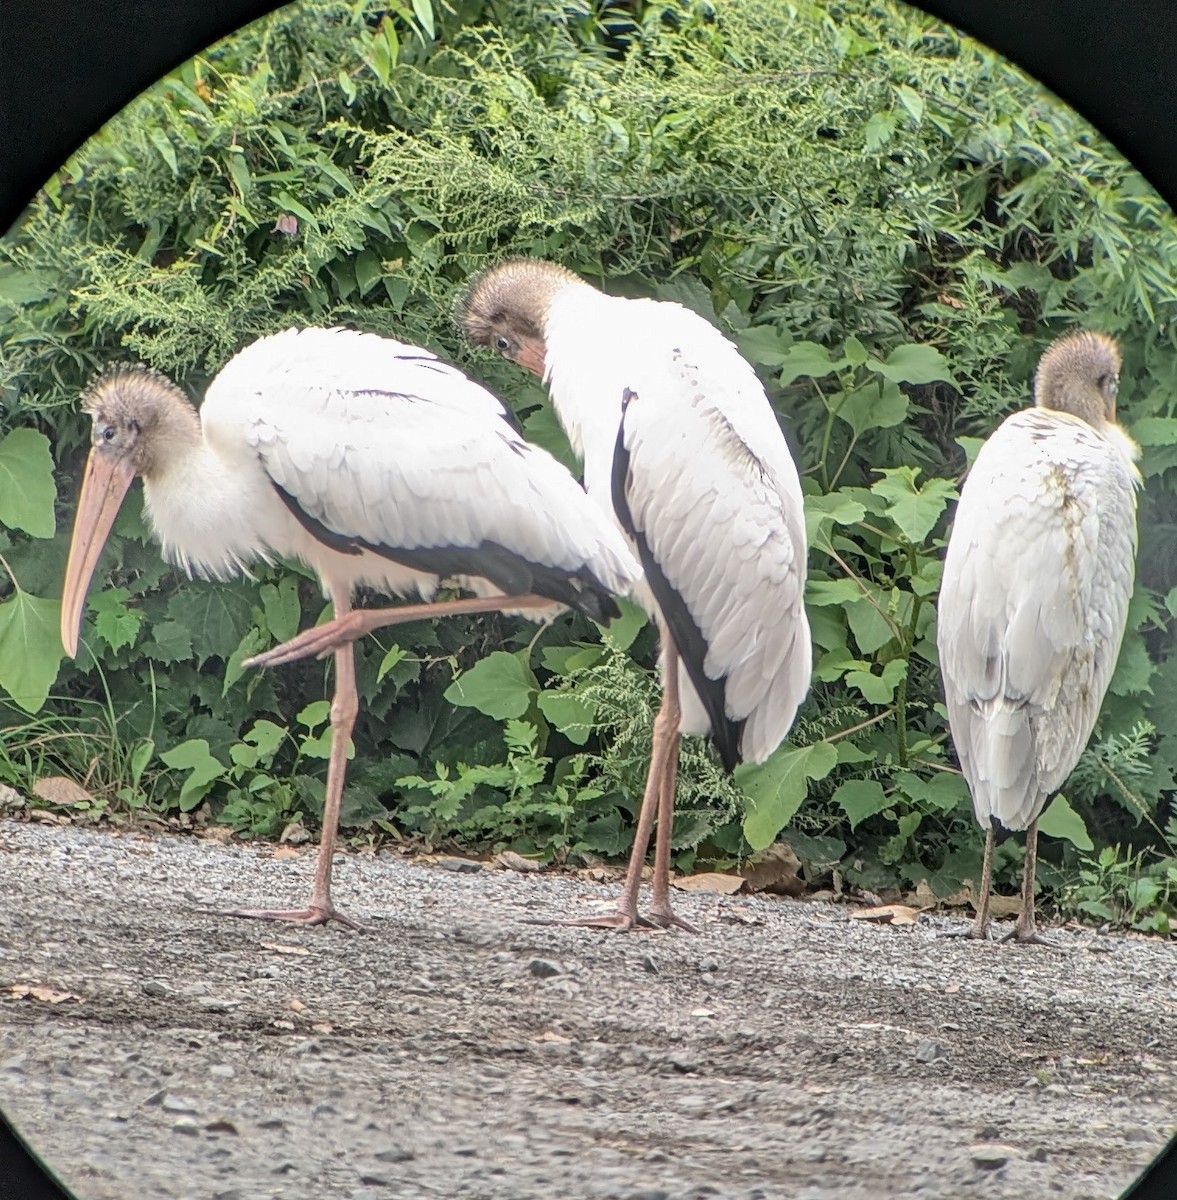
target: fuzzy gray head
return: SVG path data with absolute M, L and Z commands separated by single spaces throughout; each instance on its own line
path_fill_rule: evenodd
M 557 264 L 543 260 L 519 258 L 505 261 L 475 276 L 455 306 L 455 319 L 467 339 L 474 345 L 486 346 L 515 361 L 525 358 L 528 346 L 542 348 L 548 308 L 554 295 L 569 284 L 583 284 L 579 277 Z
M 1117 341 L 1108 335 L 1092 331 L 1077 331 L 1059 338 L 1043 354 L 1035 374 L 1034 397 L 1036 406 L 1077 415 L 1094 426 L 1115 420 L 1116 402 L 1121 356 Z
M 92 445 L 103 452 L 126 457 L 137 474 L 149 475 L 165 460 L 200 435 L 199 417 L 184 393 L 166 376 L 146 366 L 131 363 L 107 369 L 92 382 L 82 395 L 82 407 L 93 418 Z

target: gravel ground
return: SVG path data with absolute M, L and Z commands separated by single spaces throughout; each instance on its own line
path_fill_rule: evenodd
M 924 915 L 915 927 L 874 926 L 848 919 L 847 907 L 776 899 L 681 895 L 677 907 L 703 931 L 621 935 L 529 924 L 527 918 L 597 912 L 616 889 L 581 879 L 478 870 L 466 874 L 392 856 L 340 855 L 336 902 L 370 926 L 365 936 L 340 928 L 303 929 L 201 914 L 195 904 L 302 903 L 308 888 L 314 848 L 292 857 L 193 838 L 106 833 L 0 821 L 0 1106 L 81 1200 L 440 1197 L 497 1200 L 615 1197 L 619 1200 L 878 1200 L 885 1197 L 1115 1197 L 1171 1136 L 1177 1112 L 1177 956 L 1171 943 L 1061 929 L 1056 950 L 939 938 L 952 921 Z

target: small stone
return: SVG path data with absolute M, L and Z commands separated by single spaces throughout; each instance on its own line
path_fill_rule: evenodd
M 464 1157 L 476 1157 L 478 1153 L 478 1149 L 474 1146 L 464 1145 L 465 1146 L 455 1147 L 452 1152 L 456 1155 Z
M 292 1047 L 290 1053 L 295 1056 L 300 1056 L 308 1054 L 316 1054 L 321 1052 L 322 1048 L 321 1043 L 316 1039 L 308 1039 Z
M 158 980 L 147 980 L 142 983 L 141 989 L 146 996 L 157 998 L 163 998 L 174 994 L 174 990 L 164 983 Z
M 925 1039 L 919 1043 L 915 1053 L 916 1061 L 927 1065 L 939 1059 L 947 1057 L 947 1053 L 943 1045 L 937 1041 Z
M 996 1141 L 1001 1135 L 1000 1130 L 994 1125 L 988 1123 L 977 1135 L 977 1141 Z
M 531 975 L 537 978 L 548 978 L 563 974 L 565 969 L 559 962 L 538 958 L 533 958 L 527 963 L 527 968 Z
M 1028 1156 L 1029 1161 L 1043 1163 L 1047 1161 L 1048 1157 L 1047 1150 L 1043 1147 L 1036 1147 Z
M 974 1147 L 971 1152 L 971 1157 L 974 1164 L 979 1170 L 992 1171 L 1004 1166 L 1016 1152 L 1011 1147 L 997 1143 L 990 1143 L 980 1146 Z
M 710 957 L 703 960 L 699 963 L 699 970 L 704 973 L 711 972 L 719 971 L 719 961 Z
M 669 1061 L 676 1071 L 683 1073 L 692 1073 L 697 1072 L 699 1068 L 699 1064 L 698 1060 L 687 1055 L 683 1054 L 676 1054 L 670 1057 Z
M 392 1177 L 383 1175 L 373 1172 L 361 1173 L 360 1181 L 363 1185 L 389 1188 L 393 1186 L 393 1181 Z
M 649 954 L 643 954 L 640 960 L 640 964 L 645 971 L 655 974 L 659 972 L 658 966 L 654 958 Z
M 199 999 L 198 1004 L 204 1010 L 212 1013 L 229 1012 L 242 1004 L 242 1000 L 236 999 L 212 998 L 212 997 Z
M 374 1157 L 381 1162 L 398 1163 L 412 1160 L 415 1156 L 415 1152 L 407 1147 L 399 1146 L 392 1146 L 375 1153 Z
M 199 1127 L 197 1122 L 192 1116 L 181 1116 L 174 1122 L 172 1127 L 173 1131 L 179 1133 L 187 1135 L 196 1135 L 199 1131 Z
M 192 1114 L 199 1110 L 196 1102 L 186 1097 L 170 1094 L 163 1095 L 160 1104 L 165 1112 Z
M 657 1188 L 644 1188 L 626 1194 L 625 1200 L 669 1200 L 669 1192 L 663 1189 Z
M 234 1068 L 227 1064 L 217 1064 L 209 1067 L 209 1074 L 217 1078 L 232 1078 L 235 1074 Z
M 1055 1083 L 1049 1083 L 1042 1089 L 1044 1093 L 1055 1095 L 1062 1095 L 1064 1096 L 1068 1094 L 1068 1088 L 1061 1084 Z
M 482 870 L 482 864 L 477 861 L 454 857 L 439 858 L 436 865 L 443 869 L 458 873 L 476 873 Z

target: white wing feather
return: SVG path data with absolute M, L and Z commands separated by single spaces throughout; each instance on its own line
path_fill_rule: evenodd
M 938 608 L 938 645 L 953 739 L 971 791 L 977 819 L 985 826 L 993 815 L 1008 829 L 1026 828 L 1071 773 L 1090 736 L 1119 652 L 1133 583 L 1136 540 L 1135 489 L 1140 479 L 1131 461 L 1132 444 L 1117 429 L 1105 437 L 1077 417 L 1032 408 L 1009 417 L 982 448 L 963 488 L 947 552 Z
M 621 536 L 587 501 L 580 486 L 550 455 L 524 441 L 505 420 L 500 400 L 423 349 L 350 330 L 289 330 L 252 344 L 231 360 L 210 387 L 201 412 L 207 441 L 228 456 L 247 446 L 269 474 L 309 514 L 337 534 L 392 548 L 475 547 L 490 540 L 537 564 L 574 572 L 585 566 L 611 591 L 623 592 L 641 574 Z
M 726 338 L 706 320 L 676 304 L 608 297 L 588 287 L 570 286 L 555 297 L 545 330 L 553 401 L 576 449 L 584 454 L 588 494 L 612 508 L 612 467 L 623 394 L 633 393 L 624 418 L 624 442 L 630 456 L 627 491 L 631 515 L 668 580 L 683 599 L 708 646 L 704 670 L 711 679 L 725 678 L 728 718 L 746 721 L 740 747 L 744 761 L 763 761 L 783 739 L 809 686 L 812 651 L 803 602 L 806 556 L 802 497 L 796 467 L 756 373 Z M 709 721 L 685 671 L 680 669 L 684 732 L 708 732 Z M 651 612 L 657 606 L 645 586 L 634 594 Z

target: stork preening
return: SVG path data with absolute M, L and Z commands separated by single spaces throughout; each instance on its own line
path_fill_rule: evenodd
M 660 630 L 663 700 L 654 725 L 651 761 L 624 889 L 616 913 L 575 923 L 630 929 L 637 922 L 640 875 L 656 810 L 658 821 L 650 921 L 690 927 L 674 914 L 669 898 L 671 831 L 680 733 L 710 734 L 725 768 L 766 759 L 786 735 L 810 683 L 812 651 L 803 600 L 807 556 L 802 498 L 796 466 L 757 375 L 729 340 L 703 318 L 675 303 L 609 297 L 554 263 L 519 259 L 501 264 L 473 280 L 461 307 L 460 321 L 471 342 L 490 347 L 547 381 L 557 416 L 583 463 L 586 490 L 629 538 L 646 574 L 633 595 L 654 618 Z
M 1136 546 L 1137 447 L 1116 421 L 1116 393 L 1121 360 L 1116 341 L 1099 333 L 1078 332 L 1057 340 L 1041 358 L 1034 381 L 1034 407 L 1010 415 L 982 447 L 963 487 L 947 551 L 938 607 L 938 648 L 953 739 L 980 824 L 986 829 L 981 893 L 971 937 L 987 938 L 992 864 L 997 829 L 1027 831 L 1021 911 L 1012 934 L 1020 941 L 1040 941 L 1035 925 L 1035 881 L 1038 819 L 1048 800 L 1063 786 L 1088 742 L 1117 660 L 1133 586 Z
M 142 367 L 119 368 L 99 378 L 83 399 L 93 419 L 92 445 L 80 494 L 63 593 L 61 632 L 66 652 L 74 656 L 86 591 L 123 497 L 137 474 L 143 477 L 146 513 L 167 557 L 189 573 L 223 580 L 245 570 L 250 562 L 300 559 L 317 572 L 336 614 L 329 633 L 314 628 L 250 662 L 266 666 L 334 649 L 335 687 L 331 710 L 332 737 L 320 845 L 310 902 L 302 909 L 236 909 L 227 914 L 319 924 L 332 919 L 359 928 L 331 903 L 331 870 L 350 737 L 358 708 L 352 638 L 380 626 L 450 614 L 503 610 L 546 620 L 568 605 L 602 621 L 619 614 L 612 595 L 628 590 L 641 572 L 622 538 L 563 467 L 547 453 L 521 439 L 500 400 L 427 351 L 378 336 L 341 329 L 304 329 L 264 337 L 238 353 L 210 383 L 200 414 L 169 379 Z M 354 587 L 363 583 L 386 593 L 432 598 L 443 579 L 454 579 L 476 594 L 473 598 L 349 612 Z

